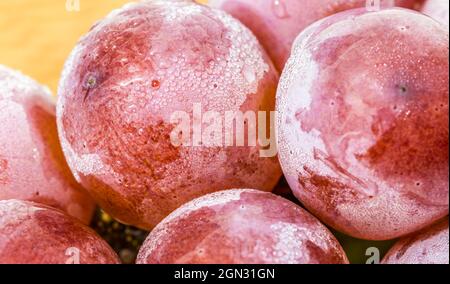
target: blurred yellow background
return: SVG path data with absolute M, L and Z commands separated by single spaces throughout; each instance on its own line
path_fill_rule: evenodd
M 0 0 L 0 64 L 20 70 L 40 82 L 47 85 L 55 92 L 63 65 L 65 60 L 80 37 L 87 32 L 94 23 L 105 16 L 112 10 L 119 7 L 128 2 L 136 2 L 127 0 L 9 0 Z M 77 11 L 77 2 L 79 2 L 79 10 Z M 208 0 L 198 0 L 204 3 Z

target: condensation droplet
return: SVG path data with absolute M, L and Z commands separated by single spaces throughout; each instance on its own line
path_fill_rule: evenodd
M 3 172 L 5 172 L 8 166 L 8 161 L 4 159 L 0 159 L 0 175 Z
M 242 70 L 242 74 L 247 81 L 248 83 L 252 83 L 256 80 L 256 76 L 255 71 L 253 67 L 248 65 L 245 65 Z
M 132 104 L 128 106 L 127 107 L 127 111 L 131 113 L 136 113 L 138 108 L 137 109 L 136 105 Z
M 160 88 L 161 84 L 159 80 L 153 80 L 151 84 L 152 88 L 156 90 L 158 90 Z
M 33 159 L 37 160 L 41 157 L 40 156 L 39 152 L 37 148 L 35 148 L 31 151 L 33 151 L 33 155 L 32 153 Z
M 169 69 L 172 65 L 172 63 L 170 59 L 165 59 L 161 58 L 158 62 L 158 67 L 162 69 Z
M 288 13 L 286 5 L 284 1 L 285 0 L 273 0 L 272 5 L 272 9 L 275 16 L 281 19 L 287 18 L 291 16 Z

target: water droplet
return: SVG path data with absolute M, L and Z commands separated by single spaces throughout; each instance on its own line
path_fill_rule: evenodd
M 287 18 L 291 16 L 288 13 L 286 5 L 284 1 L 285 0 L 273 0 L 272 5 L 272 9 L 275 16 L 281 19 Z
M 153 80 L 151 84 L 152 88 L 156 90 L 157 90 L 159 89 L 161 84 L 159 80 Z
M 252 83 L 256 80 L 256 76 L 255 71 L 253 67 L 248 65 L 245 65 L 242 70 L 242 74 L 247 81 L 248 83 Z
M 0 173 L 5 172 L 8 167 L 8 161 L 4 159 L 0 159 Z
M 162 69 L 169 69 L 172 65 L 172 63 L 170 59 L 164 58 L 160 58 L 160 59 L 157 64 L 158 64 L 158 67 Z
M 35 148 L 31 151 L 33 151 L 33 155 L 32 153 L 33 159 L 38 160 L 40 156 L 39 152 L 37 148 Z
M 138 108 L 137 109 L 136 105 L 132 104 L 126 107 L 128 112 L 131 113 L 136 113 Z

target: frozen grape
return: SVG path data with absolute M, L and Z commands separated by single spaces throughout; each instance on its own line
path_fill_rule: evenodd
M 261 146 L 242 146 L 217 143 L 213 145 L 202 132 L 201 141 L 195 142 L 195 127 L 204 129 L 212 125 L 204 121 L 199 122 L 194 114 L 197 107 L 202 113 L 217 114 L 221 117 L 227 112 L 243 112 L 274 111 L 278 74 L 270 60 L 254 36 L 241 24 L 226 13 L 189 1 L 175 1 L 147 1 L 126 5 L 95 25 L 87 35 L 82 38 L 68 60 L 60 83 L 57 113 L 60 138 L 69 164 L 76 177 L 90 192 L 103 209 L 120 221 L 146 229 L 150 229 L 180 205 L 202 195 L 219 190 L 251 186 L 264 191 L 271 191 L 282 174 L 277 157 L 267 158 L 260 156 Z M 191 128 L 185 131 L 178 131 L 180 124 L 173 115 L 181 112 L 187 115 Z M 184 144 L 173 143 L 174 132 Z
M 254 190 L 229 190 L 214 193 L 197 199 L 186 204 L 175 211 L 159 224 L 150 234 L 140 250 L 137 262 L 141 264 L 254 264 L 316 264 L 321 263 L 343 264 L 348 263 L 346 255 L 333 235 L 315 218 L 300 207 L 289 201 L 273 194 Z
M 71 217 L 56 209 L 35 203 L 10 199 L 10 200 L 0 201 L 0 264 L 114 264 L 119 263 L 118 257 L 112 249 L 92 230 Z
M 427 0 L 424 5 L 422 9 L 422 12 L 427 15 L 428 15 L 446 25 L 449 26 L 449 2 L 446 0 Z
M 308 26 L 316 21 L 336 13 L 350 9 L 366 7 L 370 9 L 375 9 L 380 8 L 375 6 L 377 1 L 369 2 L 364 0 L 272 0 L 209 0 L 210 6 L 221 8 L 238 19 L 254 32 L 273 60 L 278 70 L 282 70 L 289 56 L 291 49 L 293 43 L 298 34 Z M 413 8 L 423 0 L 380 0 L 380 7 L 388 7 L 394 4 L 402 7 Z
M 357 9 L 337 14 L 313 24 L 298 37 L 280 82 L 277 97 L 277 122 L 279 154 L 284 173 L 296 197 L 322 221 L 345 233 L 358 238 L 377 240 L 392 239 L 421 229 L 448 215 L 449 181 L 449 108 L 449 43 L 448 30 L 437 22 L 417 12 L 396 8 L 373 12 Z
M 449 264 L 449 227 L 448 218 L 446 220 L 432 226 L 412 235 L 402 239 L 395 244 L 383 259 L 383 264 Z
M 95 205 L 89 195 L 75 180 L 65 160 L 58 138 L 55 114 L 55 105 L 48 90 L 29 78 L 16 71 L 0 65 L 0 200 L 15 199 L 33 201 L 46 204 L 63 210 L 87 224 L 91 219 Z

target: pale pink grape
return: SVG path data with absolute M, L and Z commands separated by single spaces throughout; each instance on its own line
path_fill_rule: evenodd
M 142 264 L 260 264 L 323 264 L 327 263 L 340 264 L 348 263 L 347 257 L 337 241 L 327 228 L 311 215 L 300 207 L 285 199 L 270 193 L 245 189 L 243 190 L 231 190 L 213 193 L 191 201 L 175 211 L 160 223 L 150 234 L 139 252 L 137 263 Z
M 25 201 L 11 200 L 0 201 L 0 264 L 118 264 L 119 260 L 116 254 L 105 241 L 100 238 L 94 231 L 76 220 L 60 211 L 47 206 Z
M 400 240 L 392 247 L 383 260 L 383 264 L 449 264 L 449 227 L 448 218 L 446 220 Z
M 449 127 L 448 92 L 449 74 L 449 42 L 448 31 L 437 22 L 417 12 L 398 8 L 373 12 L 357 9 L 337 14 L 313 24 L 298 37 L 280 82 L 277 97 L 278 118 L 277 122 L 279 155 L 285 176 L 297 198 L 320 219 L 327 224 L 349 235 L 363 239 L 380 240 L 392 239 L 422 229 L 448 214 L 449 183 Z
M 428 15 L 446 25 L 449 26 L 449 1 L 445 0 L 427 0 L 424 5 L 422 9 L 422 12 L 427 15 Z
M 63 210 L 87 224 L 91 219 L 95 206 L 94 202 L 87 193 L 75 180 L 64 158 L 58 138 L 55 113 L 55 104 L 49 90 L 23 74 L 0 65 L 0 200 L 11 199 L 16 199 L 40 202 Z
M 289 56 L 293 42 L 300 32 L 308 26 L 316 21 L 336 13 L 351 9 L 366 7 L 367 0 L 208 0 L 209 5 L 222 9 L 238 19 L 254 32 L 273 60 L 278 70 L 282 71 L 285 64 Z M 395 5 L 411 9 L 419 7 L 423 0 L 395 0 Z M 381 0 L 381 7 L 387 7 L 392 5 L 390 0 Z

